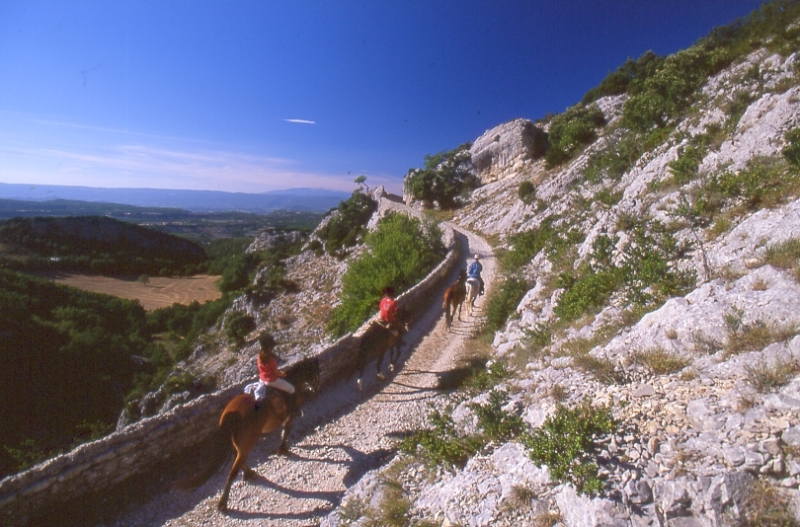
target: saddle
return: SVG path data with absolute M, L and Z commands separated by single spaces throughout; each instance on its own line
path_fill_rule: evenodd
M 256 400 L 256 410 L 265 406 L 268 404 L 272 405 L 274 401 L 278 398 L 282 399 L 287 409 L 287 413 L 291 414 L 297 411 L 297 406 L 293 395 L 274 387 L 265 386 L 265 392 L 263 398 L 259 400 Z
M 400 331 L 398 327 L 393 323 L 384 321 L 378 318 L 373 320 L 372 323 L 377 325 L 381 327 L 391 333 L 394 337 L 398 337 L 400 335 Z

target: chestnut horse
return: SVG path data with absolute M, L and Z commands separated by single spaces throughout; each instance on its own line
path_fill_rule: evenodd
M 461 321 L 461 311 L 466 295 L 466 287 L 465 283 L 466 277 L 466 270 L 460 270 L 456 281 L 453 285 L 446 289 L 443 298 L 443 305 L 442 307 L 445 311 L 445 317 L 446 327 L 449 331 L 452 325 L 453 317 L 458 308 L 458 320 Z
M 480 285 L 479 281 L 475 278 L 468 278 L 466 282 L 466 301 L 468 309 L 468 315 L 472 317 L 472 313 L 474 306 L 475 301 L 478 296 L 480 289 Z
M 403 334 L 408 331 L 409 325 L 406 319 L 405 313 L 402 309 L 397 312 L 397 320 L 390 329 L 376 321 L 372 322 L 363 336 L 359 345 L 357 360 L 357 367 L 358 371 L 357 386 L 358 391 L 362 391 L 362 378 L 365 367 L 371 358 L 377 355 L 376 369 L 378 378 L 384 381 L 385 377 L 381 369 L 385 353 L 390 350 L 390 358 L 389 371 L 393 372 L 404 342 L 402 338 Z
M 307 359 L 292 367 L 286 378 L 297 390 L 291 395 L 273 388 L 268 388 L 266 397 L 257 406 L 254 396 L 250 394 L 237 395 L 227 404 L 219 420 L 219 431 L 216 447 L 213 453 L 211 466 L 202 473 L 175 485 L 179 488 L 195 488 L 207 480 L 218 468 L 229 452 L 228 441 L 232 442 L 236 453 L 236 457 L 229 472 L 225 486 L 217 505 L 218 510 L 225 511 L 233 482 L 241 469 L 246 480 L 254 477 L 256 473 L 246 464 L 249 453 L 254 448 L 262 434 L 267 434 L 282 427 L 281 438 L 277 453 L 288 455 L 287 441 L 292 423 L 298 412 L 288 413 L 286 397 L 294 397 L 295 408 L 299 408 L 305 397 L 319 389 L 319 367 L 317 359 Z

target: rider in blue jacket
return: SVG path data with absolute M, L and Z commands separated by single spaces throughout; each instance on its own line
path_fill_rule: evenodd
M 477 279 L 480 285 L 479 295 L 483 296 L 484 292 L 484 283 L 481 274 L 483 267 L 479 260 L 480 258 L 478 254 L 474 254 L 474 261 L 470 265 L 467 271 L 468 278 L 473 278 Z

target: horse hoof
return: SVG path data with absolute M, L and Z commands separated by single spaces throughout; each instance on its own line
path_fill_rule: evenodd
M 389 367 L 389 372 L 392 373 L 395 371 L 395 367 L 394 364 L 390 364 Z
M 217 510 L 220 512 L 227 512 L 227 503 L 225 503 L 219 502 L 217 505 Z
M 383 381 L 384 379 L 385 381 L 386 377 L 383 373 L 378 373 L 377 376 L 378 379 Z
M 286 457 L 290 457 L 292 454 L 289 448 L 281 446 L 282 447 L 279 447 L 276 453 L 279 455 Z
M 362 380 L 359 378 L 357 381 L 357 389 L 360 393 L 362 390 Z
M 257 473 L 253 470 L 249 468 L 248 468 L 243 471 L 243 476 L 242 476 L 245 481 L 247 481 L 251 480 L 256 477 Z

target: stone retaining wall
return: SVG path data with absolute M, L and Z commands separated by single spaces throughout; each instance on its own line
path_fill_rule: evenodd
M 120 487 L 135 476 L 156 471 L 169 459 L 208 440 L 217 429 L 218 416 L 232 396 L 242 392 L 245 383 L 240 383 L 214 393 L 205 395 L 158 415 L 143 420 L 99 440 L 79 446 L 70 452 L 49 460 L 26 471 L 0 480 L 0 525 L 25 525 L 41 513 L 101 492 L 110 492 Z M 421 315 L 438 296 L 428 294 L 443 283 L 458 262 L 462 252 L 461 246 L 450 227 L 442 226 L 448 250 L 446 257 L 425 279 L 398 298 L 398 303 L 415 321 L 415 315 Z M 349 378 L 354 370 L 357 347 L 369 323 L 353 333 L 345 336 L 317 355 L 320 364 L 321 386 L 328 386 L 339 380 Z M 391 203 L 391 208 L 396 211 L 397 203 Z

